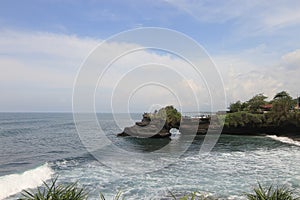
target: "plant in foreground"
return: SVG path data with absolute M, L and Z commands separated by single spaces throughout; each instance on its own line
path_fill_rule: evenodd
M 194 192 L 184 196 L 177 198 L 170 190 L 169 192 L 171 196 L 174 200 L 215 200 L 215 198 L 201 194 L 197 192 Z
M 263 188 L 260 183 L 259 183 L 257 188 L 254 188 L 254 194 L 246 194 L 248 200 L 300 200 L 300 198 L 297 198 L 293 197 L 293 192 L 285 186 L 279 187 L 278 186 L 275 188 L 272 186 L 271 186 L 267 188 Z
M 44 186 L 38 189 L 34 192 L 26 190 L 22 191 L 22 197 L 18 200 L 87 200 L 88 194 L 84 188 L 77 187 L 77 183 L 68 184 L 68 185 L 57 184 L 57 178 L 55 178 L 50 185 L 44 182 Z M 247 193 L 245 194 L 248 200 L 300 200 L 300 198 L 293 197 L 293 191 L 284 186 L 275 188 L 271 186 L 267 188 L 262 187 L 259 182 L 257 187 L 253 189 L 254 193 Z M 194 192 L 184 196 L 180 197 L 176 195 L 169 191 L 171 197 L 175 200 L 216 200 L 215 198 L 201 194 L 197 192 Z M 112 200 L 123 200 L 125 199 L 121 192 L 118 192 Z M 100 192 L 100 200 L 106 200 L 103 194 Z
M 44 186 L 42 188 L 38 188 L 36 192 L 35 193 L 31 191 L 25 190 L 22 193 L 22 197 L 18 199 L 20 200 L 86 200 L 88 196 L 88 193 L 82 188 L 78 188 L 77 186 L 77 182 L 71 184 L 65 185 L 60 184 L 59 186 L 57 183 L 57 178 L 55 178 L 54 180 L 53 178 L 51 185 L 48 185 L 48 184 L 44 182 Z
M 121 199 L 122 193 L 123 192 L 118 192 L 114 198 L 113 200 L 117 200 Z M 100 194 L 100 199 L 102 200 L 106 200 L 103 194 L 101 192 Z M 126 199 L 124 197 L 123 196 L 122 200 Z

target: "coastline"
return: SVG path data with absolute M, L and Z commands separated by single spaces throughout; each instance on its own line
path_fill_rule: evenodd
M 275 135 L 278 137 L 286 137 L 292 139 L 296 141 L 300 141 L 300 127 L 298 127 L 294 125 L 286 125 L 282 126 L 278 125 L 280 126 L 275 126 L 255 127 L 224 127 L 222 131 L 222 134 L 241 135 L 241 136 L 246 135 L 265 136 Z
M 250 123 L 242 127 L 240 126 L 234 127 L 236 126 L 224 126 L 222 130 L 221 134 L 227 135 L 250 136 L 271 136 L 284 137 L 289 138 L 295 141 L 300 142 L 300 127 L 292 124 L 288 124 L 273 126 L 275 125 L 267 125 L 259 127 L 254 123 L 250 124 Z M 182 134 L 188 134 L 192 133 L 196 130 L 198 135 L 205 135 L 210 125 L 212 129 L 219 127 L 219 124 L 210 120 L 191 120 L 191 123 L 184 123 L 181 127 L 180 125 L 180 130 Z M 150 135 L 148 134 L 144 135 L 143 132 L 148 129 L 146 125 L 140 126 L 138 121 L 136 124 L 130 127 L 126 127 L 123 132 L 118 134 L 118 136 L 123 137 L 129 136 L 138 137 L 146 137 Z M 163 129 L 157 133 L 151 136 L 151 138 L 168 138 L 172 135 L 165 129 Z M 149 130 L 150 132 L 154 130 L 150 127 L 153 130 Z M 197 121 L 197 123 L 194 122 Z

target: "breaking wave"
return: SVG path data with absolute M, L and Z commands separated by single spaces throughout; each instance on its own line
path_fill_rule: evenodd
M 7 175 L 0 177 L 0 189 L 1 187 L 0 195 L 0 199 L 3 199 L 10 196 L 18 193 L 25 189 L 35 188 L 43 184 L 43 181 L 50 179 L 52 174 L 54 173 L 52 169 L 49 167 L 47 163 L 34 169 L 31 169 L 20 174 L 13 174 Z
M 284 143 L 291 144 L 293 145 L 300 146 L 300 142 L 298 141 L 296 141 L 290 138 L 286 137 L 281 137 L 274 135 L 268 135 L 270 136 L 266 136 L 268 137 L 281 142 Z

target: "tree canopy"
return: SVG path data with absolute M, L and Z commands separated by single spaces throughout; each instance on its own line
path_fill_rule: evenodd
M 165 128 L 168 129 L 175 128 L 179 128 L 181 119 L 181 113 L 177 111 L 178 110 L 171 105 L 160 109 L 158 112 L 154 112 L 151 117 L 153 119 L 165 120 Z
M 291 98 L 291 96 L 285 91 L 283 91 L 278 93 L 274 96 L 274 98 L 272 99 L 276 100 L 276 99 Z
M 238 126 L 243 127 L 244 125 L 257 126 L 266 126 L 270 125 L 274 126 L 287 123 L 291 123 L 295 125 L 300 126 L 300 113 L 298 109 L 294 109 L 297 104 L 298 100 L 291 97 L 288 92 L 284 91 L 277 93 L 271 101 L 266 101 L 267 97 L 262 94 L 256 95 L 249 100 L 245 102 L 238 101 L 234 103 L 230 104 L 229 108 L 231 113 L 226 116 L 225 125 L 230 126 L 236 127 Z M 267 113 L 262 112 L 265 106 L 270 108 Z M 266 105 L 263 107 L 261 106 Z
M 268 102 L 264 101 L 268 98 L 262 94 L 257 94 L 259 95 L 256 95 L 246 102 L 237 101 L 237 102 L 230 104 L 229 108 L 230 112 L 237 112 L 244 111 L 248 111 L 252 113 L 256 113 L 259 112 L 261 106 L 266 104 Z
M 274 98 L 274 100 L 272 104 L 273 105 L 272 112 L 275 113 L 276 113 L 280 116 L 286 117 L 289 111 L 292 109 L 293 105 L 293 99 L 286 91 L 282 91 L 282 92 L 276 94 Z
M 257 113 L 261 106 L 266 104 L 266 101 L 265 100 L 269 97 L 264 96 L 261 92 L 261 94 L 256 95 L 253 97 L 247 102 L 249 106 L 249 111 L 253 113 Z

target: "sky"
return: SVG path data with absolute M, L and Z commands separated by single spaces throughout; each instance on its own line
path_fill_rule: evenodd
M 239 100 L 245 101 L 259 93 L 263 93 L 271 99 L 276 93 L 285 90 L 295 97 L 300 93 L 299 83 L 300 61 L 300 1 L 294 0 L 281 1 L 253 0 L 238 1 L 234 0 L 223 1 L 211 0 L 126 0 L 122 1 L 100 0 L 51 0 L 33 1 L 2 0 L 0 8 L 0 112 L 72 112 L 72 108 L 74 84 L 83 64 L 99 44 L 119 33 L 136 28 L 155 27 L 173 30 L 185 35 L 201 45 L 218 70 L 223 83 L 223 87 L 212 91 L 205 87 L 205 78 L 213 80 L 214 76 L 202 77 L 202 81 L 193 76 L 193 72 L 178 57 L 156 51 L 141 51 L 123 58 L 115 63 L 96 87 L 95 102 L 97 112 L 112 112 L 112 106 L 115 112 L 141 112 L 153 109 L 160 105 L 173 104 L 178 107 L 182 106 L 191 111 L 197 109 L 205 111 L 211 109 L 210 94 L 218 94 L 225 91 L 226 98 L 213 107 L 222 111 L 232 102 Z M 109 54 L 138 44 L 115 43 L 105 45 L 105 53 Z M 141 80 L 153 72 L 156 78 L 153 85 L 142 84 Z M 193 104 L 192 94 L 182 93 L 190 88 L 196 93 L 198 107 Z M 133 73 L 129 73 L 133 66 L 152 63 L 156 64 L 148 67 L 136 69 Z M 158 63 L 170 68 L 156 67 Z M 156 84 L 161 80 L 165 80 L 164 84 Z M 172 74 L 176 68 L 177 74 Z M 176 77 L 178 74 L 186 77 Z

